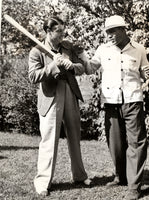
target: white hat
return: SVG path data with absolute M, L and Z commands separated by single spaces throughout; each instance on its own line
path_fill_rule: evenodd
M 105 30 L 106 30 L 116 27 L 126 27 L 129 25 L 127 24 L 126 24 L 124 20 L 121 16 L 117 15 L 113 15 L 113 16 L 106 18 L 105 23 Z

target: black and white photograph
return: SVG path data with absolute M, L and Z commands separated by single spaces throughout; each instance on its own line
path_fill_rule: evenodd
M 149 4 L 147 0 L 18 0 L 0 0 L 0 57 L 1 61 L 0 68 L 0 200 L 135 200 L 149 200 L 149 194 Z

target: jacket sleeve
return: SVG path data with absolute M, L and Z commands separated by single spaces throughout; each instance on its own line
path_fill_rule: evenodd
M 141 61 L 140 65 L 141 63 L 141 69 L 140 67 L 141 71 L 140 69 L 141 73 L 141 77 L 145 80 L 149 79 L 149 63 L 147 57 L 147 53 L 144 47 L 142 47 L 141 50 Z
M 66 39 L 64 40 L 63 40 L 61 44 L 64 52 L 68 55 L 69 55 L 69 58 L 73 64 L 73 69 L 68 70 L 71 71 L 74 75 L 78 76 L 83 74 L 85 72 L 85 68 L 82 61 L 81 62 L 81 58 L 80 60 L 78 56 L 79 52 L 77 46 L 74 46 L 72 42 Z
M 95 55 L 91 58 L 93 59 L 89 59 L 86 52 L 84 52 L 79 55 L 79 56 L 82 61 L 84 64 L 85 69 L 85 73 L 89 75 L 92 74 L 93 74 L 100 68 L 101 64 L 100 59 L 99 59 L 96 51 Z
M 29 67 L 29 78 L 32 83 L 37 83 L 45 81 L 51 78 L 54 78 L 58 73 L 59 75 L 60 71 L 58 67 L 56 66 L 55 62 L 51 60 L 51 62 L 46 65 L 45 66 L 44 59 L 40 50 L 35 47 L 33 47 L 29 54 L 29 59 L 28 63 Z
M 72 51 L 72 56 L 73 54 L 72 58 L 73 56 L 72 60 L 74 69 L 74 73 L 76 76 L 80 76 L 81 75 L 85 72 L 85 68 L 84 64 L 80 58 L 79 59 L 79 54 L 75 53 L 77 52 Z

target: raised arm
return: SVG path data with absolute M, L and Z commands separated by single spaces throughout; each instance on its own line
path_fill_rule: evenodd
M 96 51 L 94 56 L 90 59 L 88 57 L 86 52 L 83 52 L 83 53 L 79 55 L 79 58 L 83 61 L 85 68 L 85 73 L 89 75 L 89 74 L 93 74 L 100 68 L 101 64 L 100 59 L 100 55 L 99 53 L 100 51 L 98 47 L 97 51 Z
M 54 78 L 56 75 L 60 73 L 60 71 L 55 62 L 51 59 L 52 60 L 48 62 L 50 63 L 45 64 L 44 61 L 44 59 L 40 50 L 34 47 L 30 52 L 29 55 L 29 60 L 28 65 L 29 63 L 29 78 L 32 83 L 38 83 L 46 80 L 50 78 Z

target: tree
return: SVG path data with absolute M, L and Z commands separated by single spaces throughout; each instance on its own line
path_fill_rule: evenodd
M 94 0 L 87 0 L 83 1 L 77 0 L 62 0 L 56 1 L 40 0 L 3 0 L 2 15 L 7 14 L 14 18 L 20 24 L 40 40 L 42 40 L 45 36 L 42 28 L 44 20 L 55 13 L 61 16 L 66 22 L 67 34 L 67 38 L 73 42 L 80 41 L 83 45 L 90 58 L 93 55 L 98 45 L 104 41 L 104 21 L 106 17 L 115 14 L 122 15 L 129 25 L 129 35 L 133 37 L 133 39 L 142 44 L 147 48 L 149 47 L 148 19 L 149 17 L 149 5 L 147 0 L 100 0 L 102 1 Z M 6 90 L 1 93 L 7 93 L 9 89 L 7 81 L 9 78 L 10 86 L 12 84 L 15 89 L 15 83 L 21 92 L 22 90 L 22 80 L 24 76 L 28 79 L 27 74 L 22 74 L 22 79 L 20 76 L 20 82 L 14 74 L 19 72 L 18 62 L 23 66 L 22 70 L 26 70 L 26 64 L 22 64 L 26 60 L 26 56 L 34 43 L 16 29 L 2 18 L 2 44 L 1 48 L 3 61 L 1 71 L 2 80 Z M 94 128 L 94 133 L 99 135 L 103 132 L 103 120 L 102 107 L 100 104 L 100 96 L 98 88 L 100 88 L 100 84 L 99 71 L 92 78 L 94 93 L 88 108 L 81 107 L 81 116 L 83 125 L 87 122 L 88 126 L 84 126 L 83 131 L 85 131 L 86 135 L 92 133 Z M 20 105 L 26 103 L 23 99 L 23 95 L 27 97 L 31 90 L 31 88 L 28 83 L 25 92 L 26 93 L 21 93 L 22 98 L 20 98 L 16 105 Z M 0 97 L 2 111 L 4 106 L 9 105 L 4 98 Z M 90 114 L 94 116 L 95 120 L 90 120 Z M 32 95 L 35 96 L 35 88 L 33 88 Z M 13 92 L 12 99 L 17 95 Z M 15 109 L 10 108 L 12 112 L 16 112 Z M 17 113 L 22 112 L 18 108 Z M 11 59 L 15 60 L 12 65 Z M 22 63 L 19 60 L 22 59 Z M 13 71 L 13 73 L 9 72 Z

